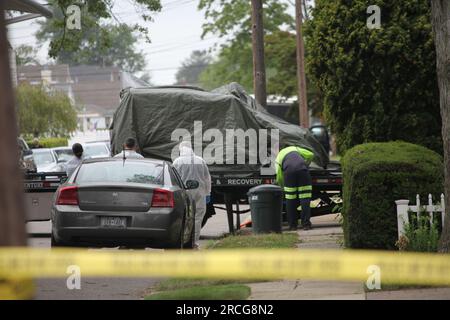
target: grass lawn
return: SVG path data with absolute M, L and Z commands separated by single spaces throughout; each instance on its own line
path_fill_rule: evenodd
M 244 235 L 228 236 L 224 238 L 210 244 L 210 249 L 214 249 L 255 248 L 273 249 L 288 248 L 294 248 L 299 241 L 297 232 L 291 233 L 274 234 L 252 235 Z
M 190 287 L 181 289 L 165 291 L 154 294 L 146 297 L 145 300 L 246 300 L 250 295 L 251 291 L 249 287 L 241 284 L 227 284 L 225 285 L 211 285 Z
M 218 280 L 196 279 L 173 278 L 162 281 L 152 288 L 153 294 L 144 298 L 147 300 L 213 300 L 217 299 L 230 300 L 243 300 L 248 298 L 251 292 L 250 287 L 243 285 L 252 281 L 244 280 Z M 207 250 L 242 248 L 263 248 L 267 249 L 278 248 L 294 248 L 299 241 L 297 233 L 270 234 L 256 235 L 243 233 L 233 236 L 227 236 L 219 240 L 211 242 L 207 245 Z

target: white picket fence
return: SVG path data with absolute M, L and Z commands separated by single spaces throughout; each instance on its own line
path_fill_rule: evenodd
M 395 201 L 397 206 L 397 212 L 398 234 L 399 239 L 405 232 L 404 226 L 409 223 L 409 219 L 408 212 L 415 212 L 418 218 L 421 212 L 426 211 L 430 215 L 431 221 L 433 221 L 435 212 L 441 212 L 442 222 L 442 226 L 444 225 L 445 207 L 445 201 L 444 194 L 441 194 L 440 204 L 434 205 L 433 204 L 432 194 L 428 194 L 428 205 L 421 205 L 420 198 L 419 194 L 416 197 L 416 205 L 409 205 L 409 200 L 399 200 Z

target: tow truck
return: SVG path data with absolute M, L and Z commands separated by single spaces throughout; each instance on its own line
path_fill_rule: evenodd
M 314 204 L 311 215 L 316 216 L 332 213 L 338 202 L 342 189 L 342 176 L 340 164 L 329 160 L 329 137 L 327 127 L 319 125 L 309 128 L 303 128 L 270 114 L 248 95 L 240 85 L 233 83 L 208 92 L 200 88 L 174 86 L 158 87 L 128 88 L 121 91 L 121 103 L 115 112 L 110 130 L 112 154 L 117 154 L 122 150 L 123 142 L 130 137 L 136 138 L 141 153 L 145 157 L 172 161 L 176 155 L 180 137 L 192 141 L 195 152 L 203 152 L 207 149 L 214 149 L 214 156 L 218 155 L 222 161 L 218 162 L 208 163 L 212 181 L 212 203 L 208 205 L 203 224 L 215 213 L 215 209 L 226 209 L 230 234 L 235 232 L 233 215 L 236 214 L 236 228 L 240 228 L 240 215 L 250 210 L 241 210 L 240 205 L 248 204 L 247 193 L 250 188 L 263 184 L 271 184 L 275 182 L 275 175 L 261 175 L 262 169 L 267 163 L 261 159 L 260 163 L 239 163 L 235 152 L 233 158 L 226 155 L 224 150 L 237 150 L 237 143 L 231 139 L 232 145 L 226 146 L 228 133 L 240 132 L 255 136 L 262 132 L 268 133 L 264 136 L 259 136 L 258 142 L 251 145 L 244 140 L 244 144 L 239 147 L 245 154 L 245 159 L 260 156 L 272 148 L 272 132 L 277 131 L 279 147 L 295 145 L 309 149 L 315 153 L 314 162 L 316 166 L 310 168 L 312 180 Z M 253 150 L 268 140 L 267 149 L 261 153 Z
M 249 209 L 240 210 L 241 205 L 248 205 L 248 200 L 247 193 L 253 187 L 264 184 L 275 184 L 275 176 L 262 176 L 253 172 L 241 172 L 235 176 L 211 174 L 212 182 L 212 197 L 214 204 L 208 205 L 203 224 L 204 225 L 211 216 L 215 214 L 215 209 L 222 209 L 227 211 L 228 226 L 230 233 L 234 233 L 236 229 L 240 229 L 241 223 L 240 215 L 248 213 Z M 340 165 L 338 161 L 332 161 L 326 169 L 318 167 L 311 167 L 310 172 L 312 179 L 312 199 L 314 199 L 314 205 L 311 210 L 311 216 L 317 216 L 326 215 L 334 212 L 341 202 L 342 184 L 342 173 Z M 236 224 L 234 227 L 234 221 L 233 214 L 236 214 Z M 224 208 L 216 204 L 225 204 Z M 235 205 L 235 210 L 232 206 Z
M 26 172 L 24 176 L 24 186 L 26 209 L 27 214 L 26 217 L 26 221 L 46 221 L 50 220 L 51 210 L 54 195 L 59 185 L 63 183 L 67 177 L 65 172 L 38 173 L 36 172 Z

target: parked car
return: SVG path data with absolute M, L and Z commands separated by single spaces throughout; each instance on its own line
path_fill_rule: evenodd
M 57 148 L 52 148 L 52 150 L 56 157 L 58 163 L 63 164 L 71 160 L 74 155 L 71 147 L 55 147 Z
M 46 148 L 41 148 L 39 149 L 32 149 L 34 162 L 36 163 L 37 168 L 37 172 L 61 172 L 65 170 L 58 161 L 52 149 Z
M 85 143 L 83 146 L 84 151 L 83 155 L 85 159 L 91 159 L 100 158 L 111 157 L 111 153 L 109 145 L 107 142 L 94 142 L 90 143 Z
M 52 210 L 52 233 L 51 240 L 52 246 L 142 246 L 162 248 L 192 248 L 194 244 L 194 226 L 195 204 L 187 193 L 188 189 L 198 188 L 198 181 L 189 181 L 184 185 L 179 175 L 169 162 L 151 159 L 128 159 L 124 163 L 123 159 L 105 158 L 84 160 L 69 179 L 57 189 Z
M 32 155 L 32 151 L 29 147 L 28 145 L 23 138 L 18 137 L 17 140 L 18 149 L 20 164 L 20 168 L 25 171 L 28 172 L 36 172 L 37 168 Z

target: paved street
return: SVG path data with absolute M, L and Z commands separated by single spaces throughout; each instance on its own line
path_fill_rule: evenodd
M 40 279 L 36 281 L 36 294 L 35 298 L 39 300 L 55 299 L 68 300 L 84 299 L 89 300 L 132 300 L 144 298 L 148 289 L 156 283 L 159 279 L 125 278 L 82 278 L 81 285 L 81 290 L 68 290 L 66 284 L 66 279 Z M 228 226 L 225 212 L 221 210 L 217 210 L 217 214 L 211 218 L 202 230 L 201 236 L 201 246 L 205 246 L 207 242 L 219 237 L 228 231 Z M 27 229 L 30 234 L 49 234 L 51 227 L 50 222 L 32 222 L 27 224 Z M 48 236 L 42 237 L 29 237 L 29 245 L 35 247 L 50 248 L 50 239 Z

